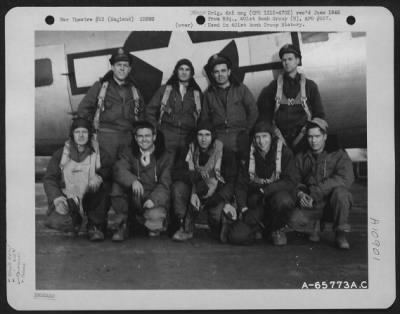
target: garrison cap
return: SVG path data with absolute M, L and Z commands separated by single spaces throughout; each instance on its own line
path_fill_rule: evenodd
M 231 60 L 227 57 L 221 54 L 213 54 L 209 59 L 207 65 L 208 70 L 211 72 L 216 65 L 221 64 L 225 64 L 229 67 L 227 68 L 231 68 L 232 64 Z
M 328 125 L 327 121 L 321 118 L 316 117 L 309 121 L 307 123 L 307 130 L 309 129 L 317 126 L 318 127 L 325 133 L 327 133 L 328 129 Z
M 122 48 L 118 48 L 116 52 L 113 54 L 109 60 L 111 65 L 112 65 L 117 62 L 122 61 L 127 61 L 131 65 L 133 60 L 131 54 L 127 52 Z
M 280 49 L 279 54 L 279 56 L 282 60 L 283 55 L 286 53 L 291 53 L 295 54 L 296 57 L 300 58 L 302 57 L 300 51 L 298 47 L 292 44 L 286 44 Z

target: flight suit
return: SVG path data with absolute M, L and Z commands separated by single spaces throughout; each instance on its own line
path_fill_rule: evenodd
M 136 88 L 139 99 L 139 108 L 135 108 L 134 96 L 132 90 L 134 83 L 130 80 L 121 85 L 117 84 L 113 78 L 113 73 L 109 71 L 101 81 L 94 83 L 80 103 L 77 111 L 77 115 L 93 121 L 96 111 L 98 102 L 98 98 L 103 82 L 108 81 L 109 83 L 104 100 L 104 111 L 100 112 L 99 128 L 98 133 L 98 140 L 100 145 L 111 157 L 114 162 L 117 158 L 118 154 L 127 146 L 131 144 L 132 138 L 131 134 L 133 123 L 144 118 L 144 99 Z
M 176 151 L 179 148 L 184 148 L 189 141 L 188 138 L 192 135 L 196 128 L 197 120 L 196 113 L 197 115 L 195 100 L 195 90 L 193 87 L 189 86 L 184 96 L 182 97 L 177 84 L 172 84 L 171 88 L 166 106 L 168 109 L 163 112 L 161 121 L 159 121 L 160 118 L 161 104 L 167 85 L 163 85 L 155 94 L 145 109 L 145 118 L 155 126 L 163 133 L 167 150 L 172 153 Z M 201 105 L 201 97 L 199 100 Z M 200 91 L 197 91 L 201 96 Z
M 283 227 L 288 221 L 292 212 L 295 207 L 295 190 L 296 182 L 293 174 L 296 170 L 295 165 L 295 160 L 292 153 L 289 148 L 283 145 L 281 160 L 281 172 L 278 178 L 274 177 L 277 169 L 276 165 L 277 141 L 275 140 L 271 145 L 271 149 L 264 158 L 256 149 L 254 153 L 255 165 L 255 173 L 257 177 L 263 180 L 270 178 L 272 182 L 266 183 L 253 182 L 250 178 L 249 173 L 249 161 L 241 164 L 239 172 L 237 184 L 235 189 L 237 204 L 239 209 L 248 208 L 243 214 L 243 222 L 252 228 L 253 232 L 262 230 L 271 232 Z M 247 237 L 251 237 L 251 234 L 242 234 L 246 237 L 241 239 L 241 235 L 230 234 L 230 238 L 235 240 L 236 243 L 244 243 L 248 242 Z M 236 232 L 234 228 L 232 232 Z
M 208 213 L 208 220 L 210 228 L 215 236 L 219 235 L 221 228 L 222 213 L 224 205 L 231 202 L 234 192 L 234 188 L 237 172 L 236 159 L 233 153 L 229 149 L 223 148 L 222 152 L 221 167 L 220 172 L 224 182 L 220 178 L 214 191 L 209 196 L 210 187 L 200 174 L 196 169 L 191 170 L 187 161 L 188 149 L 177 151 L 175 164 L 172 173 L 173 182 L 172 189 L 172 202 L 176 219 L 183 221 L 185 232 L 193 232 L 195 219 L 197 212 L 190 203 L 190 199 L 191 195 L 194 191 L 198 195 L 203 207 Z M 199 154 L 199 166 L 204 167 L 212 157 L 209 152 L 203 152 Z M 215 171 L 210 170 L 210 177 L 216 179 Z
M 326 149 L 321 153 L 317 155 L 313 155 L 311 151 L 307 151 L 296 156 L 296 171 L 297 191 L 302 191 L 308 194 L 313 198 L 314 202 L 312 209 L 305 208 L 301 210 L 305 215 L 314 220 L 321 219 L 325 221 L 333 221 L 333 229 L 347 232 L 350 231 L 349 215 L 352 205 L 352 195 L 350 191 L 351 186 L 354 181 L 354 172 L 352 162 L 347 153 L 342 149 L 337 148 L 336 145 L 329 143 L 329 137 L 326 143 Z
M 225 147 L 236 153 L 240 152 L 243 145 L 241 142 L 248 142 L 248 135 L 257 120 L 258 112 L 254 97 L 248 88 L 243 84 L 232 84 L 226 89 L 222 89 L 218 87 L 211 85 L 204 94 L 204 103 L 201 116 L 201 120 L 207 120 L 211 121 L 217 133 L 217 138 L 223 142 Z
M 150 163 L 144 166 L 140 160 L 141 154 L 136 144 L 131 147 L 127 147 L 120 155 L 113 168 L 113 177 L 114 183 L 111 198 L 113 207 L 116 212 L 116 222 L 120 225 L 127 223 L 130 212 L 129 208 L 132 209 L 131 213 L 142 219 L 142 222 L 149 231 L 154 232 L 159 232 L 166 229 L 166 220 L 169 207 L 171 179 L 170 168 L 172 164 L 171 158 L 169 154 L 160 150 L 156 149 L 150 157 Z M 143 186 L 144 192 L 141 197 L 133 194 L 132 189 L 132 183 L 137 179 Z M 155 207 L 151 208 L 143 208 L 143 204 L 149 199 L 153 201 Z
M 293 105 L 281 104 L 278 111 L 274 114 L 276 102 L 277 84 L 277 80 L 273 80 L 269 85 L 262 90 L 257 101 L 257 105 L 260 115 L 258 119 L 269 123 L 273 123 L 273 119 L 289 146 L 294 152 L 298 152 L 306 148 L 307 144 L 305 135 L 297 146 L 291 145 L 307 121 L 307 114 L 303 107 L 299 104 Z M 310 79 L 306 79 L 305 87 L 306 101 L 311 114 L 311 118 L 317 117 L 324 118 L 325 114 L 317 84 Z M 283 96 L 288 99 L 295 99 L 299 97 L 301 86 L 300 87 L 301 76 L 298 72 L 293 79 L 285 73 L 283 76 Z
M 64 231 L 74 231 L 73 221 L 71 215 L 61 215 L 55 211 L 54 200 L 62 196 L 68 198 L 79 197 L 82 203 L 82 207 L 88 218 L 88 229 L 95 225 L 99 229 L 104 230 L 107 223 L 107 212 L 110 205 L 109 193 L 111 189 L 111 171 L 112 162 L 110 157 L 104 150 L 100 149 L 100 155 L 101 167 L 95 171 L 104 181 L 97 192 L 86 191 L 87 185 L 86 181 L 86 188 L 80 174 L 86 175 L 90 169 L 91 165 L 88 161 L 93 155 L 93 151 L 89 147 L 83 153 L 79 153 L 73 144 L 71 145 L 70 160 L 63 170 L 59 167 L 63 154 L 64 148 L 60 149 L 54 153 L 48 164 L 45 175 L 43 179 L 44 188 L 48 199 L 48 209 L 45 223 L 48 227 Z

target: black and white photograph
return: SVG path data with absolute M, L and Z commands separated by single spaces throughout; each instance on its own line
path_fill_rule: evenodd
M 394 254 L 387 251 L 394 245 L 394 177 L 390 167 L 394 157 L 392 139 L 394 130 L 390 112 L 393 108 L 393 77 L 382 73 L 382 65 L 373 62 L 376 55 L 390 54 L 384 45 L 373 45 L 390 25 L 383 9 L 374 12 L 382 31 L 367 26 L 366 18 L 372 11 L 367 8 L 303 9 L 299 7 L 290 10 L 263 8 L 179 8 L 163 11 L 144 7 L 138 12 L 114 8 L 110 11 L 101 10 L 90 17 L 75 7 L 66 12 L 54 9 L 53 15 L 30 9 L 13 12 L 17 17 L 32 13 L 31 28 L 22 30 L 28 40 L 16 42 L 14 50 L 29 47 L 29 87 L 21 89 L 13 70 L 8 67 L 7 138 L 29 147 L 6 150 L 14 165 L 7 178 L 11 202 L 7 207 L 8 300 L 18 309 L 238 309 L 294 308 L 371 307 L 371 294 L 380 290 L 380 281 L 394 276 Z M 375 302 L 378 307 L 388 307 L 394 292 L 394 279 L 387 281 L 387 297 Z M 15 118 L 23 111 L 12 106 L 21 99 L 29 101 L 29 108 L 17 125 Z M 382 208 L 376 206 L 390 192 L 393 199 Z M 24 198 L 15 193 L 22 188 L 32 191 Z M 25 291 L 24 301 L 16 300 L 17 290 Z M 290 16 L 291 24 L 282 24 L 284 14 Z M 20 186 L 16 180 L 25 176 L 29 177 Z M 67 303 L 79 294 L 79 303 Z M 283 301 L 294 296 L 293 305 Z M 184 298 L 182 304 L 173 301 Z

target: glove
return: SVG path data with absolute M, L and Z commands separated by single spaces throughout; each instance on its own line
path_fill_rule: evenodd
M 236 208 L 231 205 L 232 204 L 227 203 L 223 208 L 223 212 L 225 213 L 227 217 L 233 220 L 235 220 L 237 219 L 237 215 Z
M 199 180 L 195 185 L 195 190 L 197 194 L 201 197 L 205 196 L 208 192 L 208 187 L 204 180 Z
M 255 226 L 259 224 L 260 222 L 257 217 L 257 215 L 253 212 L 255 211 L 249 210 L 245 210 L 247 211 L 242 212 L 244 211 L 241 212 L 242 217 L 241 217 L 243 222 L 244 222 L 250 226 Z
M 102 177 L 98 175 L 97 175 L 89 181 L 89 190 L 95 192 L 99 189 L 103 181 Z
M 63 196 L 62 196 L 55 198 L 53 202 L 55 207 L 55 211 L 59 214 L 62 215 L 66 215 L 69 213 L 69 209 L 66 198 Z

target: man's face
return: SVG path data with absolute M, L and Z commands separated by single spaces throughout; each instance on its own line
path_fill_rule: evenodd
M 289 74 L 292 73 L 297 70 L 297 68 L 300 62 L 300 58 L 296 57 L 297 56 L 293 53 L 285 53 L 284 55 L 283 53 L 282 59 L 281 59 L 284 71 Z
M 229 82 L 229 78 L 231 73 L 231 71 L 228 67 L 227 64 L 219 64 L 215 65 L 212 72 L 212 76 L 213 76 L 218 86 L 219 85 L 224 85 Z
M 153 148 L 156 137 L 156 133 L 154 135 L 152 130 L 148 128 L 141 128 L 136 131 L 135 135 L 135 139 L 137 143 L 141 150 L 146 151 L 147 151 Z
M 261 152 L 265 152 L 266 153 L 270 150 L 272 139 L 271 134 L 268 132 L 257 132 L 254 137 L 255 143 L 257 147 Z
M 113 72 L 114 77 L 117 81 L 124 82 L 128 76 L 131 70 L 131 67 L 128 61 L 117 61 L 119 62 L 115 62 L 111 67 Z
M 324 150 L 327 137 L 327 136 L 324 132 L 323 133 L 319 127 L 314 127 L 307 130 L 307 138 L 309 145 L 311 149 L 314 153 L 320 153 Z
M 83 146 L 87 144 L 89 139 L 89 132 L 87 128 L 81 127 L 77 127 L 73 132 L 73 138 L 75 143 L 80 146 Z
M 177 70 L 178 80 L 181 82 L 188 82 L 192 76 L 191 69 L 188 65 L 181 65 Z
M 212 135 L 211 131 L 207 130 L 199 130 L 197 133 L 197 140 L 201 150 L 207 150 L 209 147 L 212 141 Z

